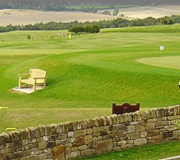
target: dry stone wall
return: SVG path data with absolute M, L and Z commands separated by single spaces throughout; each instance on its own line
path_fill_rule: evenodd
M 180 139 L 179 128 L 175 125 L 174 121 L 180 119 L 180 106 L 174 106 L 172 107 L 162 108 L 158 109 L 146 110 L 141 110 L 133 113 L 118 115 L 103 116 L 97 118 L 74 122 L 63 123 L 59 124 L 52 124 L 48 126 L 30 127 L 26 129 L 5 133 L 0 134 L 0 160 L 66 160 L 73 159 L 77 157 L 81 157 L 86 156 L 97 154 L 103 154 L 109 151 L 114 150 L 120 151 L 120 150 L 134 147 L 158 143 L 163 142 L 169 140 Z

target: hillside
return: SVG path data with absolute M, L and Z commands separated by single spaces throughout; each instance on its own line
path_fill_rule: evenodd
M 15 25 L 24 25 L 40 23 L 41 22 L 46 23 L 51 22 L 55 22 L 68 23 L 76 21 L 81 22 L 90 22 L 104 20 L 111 20 L 119 18 L 119 15 L 124 15 L 123 19 L 124 18 L 130 20 L 135 20 L 138 18 L 142 19 L 145 18 L 150 17 L 159 18 L 167 16 L 178 15 L 180 15 L 180 5 L 165 5 L 163 6 L 147 6 L 123 8 L 119 9 L 119 12 L 117 16 L 109 15 L 94 13 L 89 13 L 70 11 L 72 12 L 64 11 L 46 11 L 24 10 L 19 10 L 8 9 L 0 10 L 0 16 L 1 22 L 0 26 Z M 140 22 L 140 21 L 134 26 L 142 26 L 147 24 L 138 23 Z M 123 22 L 118 22 L 118 23 L 118 28 L 120 23 L 122 28 L 123 25 L 124 26 L 128 26 L 121 23 Z M 102 25 L 98 24 L 103 28 L 110 28 L 108 26 L 104 27 L 103 23 Z M 113 14 L 114 9 L 111 9 L 107 11 L 109 11 Z M 158 24 L 154 22 L 149 23 L 149 25 L 156 24 Z M 114 27 L 117 27 L 116 23 L 115 22 L 113 23 Z M 177 21 L 171 20 L 175 23 L 180 23 Z M 69 29 L 63 27 L 59 29 Z M 129 26 L 133 26 L 132 24 L 128 24 Z M 109 24 L 110 27 L 113 24 Z M 162 23 L 160 24 L 164 24 L 166 23 Z M 52 26 L 51 29 L 53 29 Z
M 9 0 L 3 1 L 1 0 L 0 3 L 0 9 L 27 9 L 46 10 L 52 10 L 56 11 L 67 10 L 83 10 L 89 12 L 94 12 L 94 10 L 88 10 L 91 8 L 95 9 L 100 7 L 101 8 L 113 8 L 118 6 L 119 7 L 126 7 L 134 5 L 137 6 L 141 6 L 154 5 L 152 6 L 161 5 L 175 5 L 180 4 L 180 1 L 178 0 L 90 0 L 92 1 L 86 0 Z

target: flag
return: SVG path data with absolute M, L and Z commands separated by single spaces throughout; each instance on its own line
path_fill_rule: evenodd
M 69 39 L 73 38 L 71 36 L 71 31 L 69 34 Z

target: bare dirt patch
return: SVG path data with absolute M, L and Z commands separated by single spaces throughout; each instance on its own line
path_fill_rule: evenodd
M 1 26 L 5 26 L 10 24 L 15 25 L 20 25 L 33 24 L 43 22 L 45 23 L 53 21 L 56 22 L 71 22 L 76 20 L 80 22 L 91 21 L 95 21 L 112 19 L 116 18 L 116 17 L 108 15 L 96 14 L 92 13 L 76 12 L 51 12 L 53 11 L 45 12 L 41 11 L 23 10 L 0 10 L 0 16 Z
M 150 17 L 158 18 L 166 16 L 176 15 L 180 15 L 180 5 L 166 5 L 164 6 L 147 6 L 139 7 L 123 8 L 119 9 L 119 15 L 123 15 L 126 16 L 124 17 L 128 19 L 132 19 L 141 18 L 139 19 Z M 109 10 L 112 12 L 115 10 Z

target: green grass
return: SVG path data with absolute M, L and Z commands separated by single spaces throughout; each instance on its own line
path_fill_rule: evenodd
M 149 146 L 145 146 L 137 148 L 130 149 L 119 151 L 121 152 L 115 152 L 115 151 L 107 153 L 106 155 L 95 156 L 87 158 L 81 158 L 81 160 L 103 160 L 101 159 L 106 160 L 155 160 L 159 159 L 172 157 L 177 156 L 180 154 L 180 150 L 179 148 L 180 142 L 170 142 L 168 143 L 155 145 Z
M 149 65 L 137 62 L 139 59 L 157 57 L 180 56 L 179 47 L 180 33 L 175 31 L 179 28 L 179 24 L 170 26 L 162 26 L 144 27 L 113 29 L 103 29 L 99 34 L 93 34 L 73 35 L 70 41 L 67 36 L 57 36 L 61 33 L 67 33 L 67 31 L 19 31 L 0 34 L 0 106 L 6 106 L 10 108 L 5 111 L 0 110 L 0 132 L 4 132 L 6 127 L 26 128 L 31 125 L 36 126 L 41 124 L 58 123 L 68 121 L 78 120 L 95 116 L 107 115 L 111 114 L 111 106 L 112 102 L 121 103 L 126 102 L 133 103 L 140 102 L 140 107 L 145 108 L 166 107 L 179 104 L 179 97 L 178 84 L 180 76 L 178 66 L 175 68 L 169 67 L 169 62 L 166 67 Z M 11 89 L 17 86 L 18 82 L 18 74 L 28 72 L 30 68 L 40 68 L 46 70 L 48 74 L 46 89 L 28 95 L 15 93 Z M 55 113 L 62 113 L 66 110 L 67 117 L 60 116 L 59 120 L 58 116 L 52 117 Z M 165 50 L 163 53 L 159 51 L 159 45 L 165 45 Z M 71 116 L 70 112 L 74 112 L 74 109 L 79 109 L 75 116 Z M 84 109 L 87 109 L 91 114 L 86 114 Z M 33 40 L 28 40 L 27 35 L 31 36 Z M 172 57 L 172 64 L 176 65 Z

